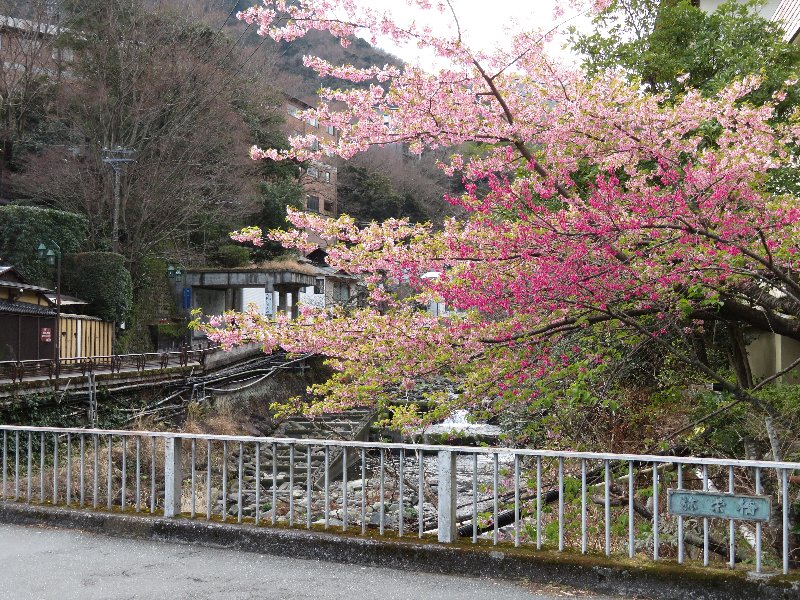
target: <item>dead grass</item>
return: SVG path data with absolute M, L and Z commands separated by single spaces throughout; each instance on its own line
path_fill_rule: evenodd
M 316 275 L 320 272 L 318 268 L 308 263 L 302 263 L 295 259 L 290 258 L 259 262 L 254 264 L 254 267 L 266 271 L 288 271 L 310 275 Z

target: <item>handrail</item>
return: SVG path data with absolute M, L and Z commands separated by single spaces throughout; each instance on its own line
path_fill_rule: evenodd
M 247 436 L 150 431 L 146 430 L 122 430 L 0 425 L 0 431 L 40 432 L 58 434 L 66 434 L 163 438 L 177 438 L 189 440 L 216 441 L 251 443 L 278 443 L 285 444 L 359 448 L 372 449 L 401 450 L 438 452 L 444 448 L 452 452 L 467 454 L 504 454 L 534 457 L 618 461 L 622 462 L 687 464 L 696 465 L 732 466 L 737 467 L 800 470 L 800 462 L 726 459 L 691 456 L 657 455 L 643 454 L 587 452 L 503 447 L 466 446 L 385 442 L 364 442 L 360 441 L 260 436 Z
M 112 373 L 119 372 L 125 367 L 141 371 L 154 368 L 163 369 L 167 367 L 177 358 L 177 365 L 183 367 L 192 362 L 198 362 L 203 365 L 208 354 L 220 350 L 219 345 L 210 347 L 197 349 L 185 348 L 175 351 L 85 356 L 80 356 L 57 359 L 32 359 L 17 361 L 0 361 L 0 380 L 10 380 L 15 383 L 21 382 L 26 378 L 45 375 L 48 379 L 57 378 L 63 373 L 79 373 L 83 376 L 99 369 L 107 370 Z
M 792 533 L 793 472 L 800 470 L 800 463 L 785 461 L 732 460 L 717 458 L 566 451 L 501 447 L 477 447 L 258 436 L 214 435 L 192 433 L 0 425 L 2 452 L 1 500 L 66 506 L 75 509 L 133 510 L 159 516 L 271 525 L 341 527 L 342 531 L 375 527 L 381 536 L 388 527 L 399 537 L 426 534 L 436 528 L 438 541 L 446 544 L 471 534 L 473 543 L 481 536 L 495 544 L 505 540 L 539 550 L 545 545 L 563 550 L 625 555 L 631 559 L 646 553 L 658 562 L 677 549 L 677 563 L 686 561 L 685 544 L 702 548 L 704 567 L 726 561 L 730 569 L 753 564 L 759 574 L 779 564 L 784 575 L 797 569 L 798 540 Z M 780 545 L 762 545 L 764 529 L 780 541 Z M 649 524 L 644 537 L 640 536 L 642 523 Z

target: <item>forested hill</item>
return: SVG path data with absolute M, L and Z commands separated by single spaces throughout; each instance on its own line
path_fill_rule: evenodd
M 305 67 L 302 61 L 304 55 L 316 55 L 336 64 L 351 64 L 362 69 L 375 64 L 382 65 L 386 64 L 399 66 L 403 64 L 402 60 L 370 44 L 361 38 L 355 38 L 346 49 L 330 34 L 314 31 L 295 41 L 276 43 L 278 65 L 285 72 L 287 92 L 306 101 L 315 98 L 320 87 L 344 88 L 348 82 L 332 78 L 319 78 L 314 71 Z
M 238 0 L 224 3 L 225 14 L 233 15 L 228 21 L 229 34 L 238 36 L 243 33 L 247 44 L 254 47 L 262 45 L 273 57 L 277 79 L 276 83 L 288 94 L 314 104 L 317 98 L 317 91 L 322 87 L 342 88 L 354 85 L 335 78 L 319 78 L 315 72 L 303 65 L 303 56 L 310 55 L 319 56 L 335 64 L 350 64 L 360 68 L 364 68 L 373 65 L 389 65 L 402 66 L 402 60 L 358 37 L 354 38 L 347 48 L 343 47 L 337 38 L 325 32 L 312 31 L 301 38 L 290 42 L 275 42 L 269 38 L 265 40 L 256 34 L 255 26 L 247 27 L 235 20 L 235 13 L 254 5 L 256 0 Z

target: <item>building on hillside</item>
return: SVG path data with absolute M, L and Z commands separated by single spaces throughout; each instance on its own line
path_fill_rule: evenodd
M 304 201 L 304 209 L 308 211 L 322 214 L 328 216 L 336 216 L 338 212 L 337 179 L 337 168 L 326 161 L 309 161 L 301 176 L 300 181 L 305 192 Z M 317 120 L 312 118 L 302 118 L 302 113 L 312 107 L 299 99 L 286 96 L 286 136 L 301 136 L 314 135 L 318 140 L 333 141 L 338 141 L 340 133 L 335 127 L 322 127 Z
M 92 316 L 64 312 L 86 305 L 84 301 L 64 295 L 58 300 L 53 290 L 30 284 L 11 265 L 0 265 L 0 361 L 54 360 L 56 356 L 56 332 L 58 332 L 58 353 L 61 360 L 84 357 L 109 356 L 113 351 L 114 324 Z
M 359 302 L 360 279 L 345 272 L 328 266 L 326 259 L 327 255 L 324 249 L 319 248 L 305 258 L 317 269 L 315 285 L 307 288 L 300 293 L 299 299 L 301 303 L 321 308 L 347 305 L 354 306 Z
M 32 20 L 0 15 L 0 60 L 2 64 L 3 80 L 20 80 L 27 76 L 37 76 L 58 77 L 64 72 L 65 68 L 73 59 L 72 51 L 54 44 L 55 38 L 65 30 L 42 20 Z M 9 86 L 10 81 L 2 81 L 4 85 Z
M 433 316 L 446 318 L 452 315 L 462 314 L 462 311 L 457 310 L 443 302 L 431 300 L 427 304 L 426 309 L 429 314 Z M 420 279 L 427 280 L 438 280 L 441 276 L 441 272 L 432 271 L 422 274 Z

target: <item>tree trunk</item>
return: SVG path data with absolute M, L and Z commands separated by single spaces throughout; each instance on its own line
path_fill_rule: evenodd
M 734 322 L 727 322 L 727 328 L 731 342 L 730 347 L 727 352 L 729 361 L 736 375 L 740 387 L 744 389 L 750 389 L 753 387 L 752 374 L 750 367 L 745 344 L 744 337 L 738 323 Z

